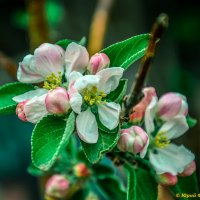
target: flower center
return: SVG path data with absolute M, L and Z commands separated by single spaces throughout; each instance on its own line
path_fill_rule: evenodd
M 62 76 L 61 72 L 58 72 L 58 73 L 57 77 L 53 72 L 51 75 L 47 76 L 45 82 L 44 80 L 44 84 L 43 88 L 50 90 L 52 89 L 56 89 L 56 87 L 60 86 L 62 82 Z
M 159 148 L 163 148 L 167 147 L 170 143 L 170 140 L 165 136 L 165 132 L 161 132 L 157 134 L 155 138 L 154 145 Z
M 92 105 L 96 104 L 98 105 L 106 101 L 102 101 L 102 98 L 104 98 L 108 95 L 102 91 L 99 91 L 97 87 L 95 86 L 90 87 L 92 88 L 85 88 L 82 92 L 83 97 L 84 99 L 88 104 L 92 106 Z

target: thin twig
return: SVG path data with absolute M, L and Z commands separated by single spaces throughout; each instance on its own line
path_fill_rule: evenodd
M 7 73 L 13 80 L 16 80 L 17 69 L 18 67 L 16 63 L 10 58 L 6 55 L 4 53 L 0 52 L 0 65 Z
M 98 52 L 103 48 L 105 35 L 108 23 L 109 16 L 111 8 L 114 2 L 114 0 L 99 0 L 93 17 L 91 26 L 90 31 L 88 46 L 88 51 L 90 55 L 92 55 Z
M 29 22 L 29 28 L 28 28 L 30 43 L 30 50 L 32 51 L 41 44 L 45 42 L 49 41 L 49 36 L 48 25 L 46 17 L 45 8 L 45 0 L 28 0 L 28 2 L 27 9 L 30 17 Z
M 125 109 L 124 116 L 128 116 L 132 108 L 138 101 L 141 96 L 141 92 L 143 87 L 152 63 L 153 58 L 155 55 L 157 44 L 158 44 L 161 37 L 165 30 L 168 26 L 168 16 L 165 14 L 160 14 L 153 26 L 152 29 L 150 37 L 148 46 L 145 54 L 143 58 L 139 69 L 134 82 L 133 83 L 132 88 L 130 94 L 126 100 L 125 103 Z

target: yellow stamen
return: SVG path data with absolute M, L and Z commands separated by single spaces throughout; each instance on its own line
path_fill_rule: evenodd
M 165 132 L 161 132 L 156 135 L 154 143 L 156 147 L 160 148 L 164 148 L 168 146 L 170 144 L 170 140 L 165 136 Z
M 49 90 L 54 89 L 59 86 L 61 85 L 62 81 L 62 76 L 61 72 L 58 72 L 58 73 L 57 77 L 53 72 L 50 76 L 46 77 L 46 80 L 44 82 L 44 86 L 42 87 Z
M 106 102 L 101 100 L 103 99 L 101 98 L 104 98 L 108 95 L 102 91 L 99 91 L 97 87 L 96 86 L 92 86 L 89 90 L 89 88 L 85 88 L 82 92 L 83 97 L 86 102 L 91 106 L 95 104 L 99 105 L 100 104 Z

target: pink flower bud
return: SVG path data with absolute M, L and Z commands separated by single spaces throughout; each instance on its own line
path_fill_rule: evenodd
M 179 181 L 178 180 L 177 176 L 173 175 L 169 173 L 164 173 L 156 176 L 157 182 L 161 185 L 166 186 L 170 186 L 177 185 L 175 184 Z
M 110 61 L 110 60 L 106 54 L 102 53 L 98 53 L 96 54 L 91 57 L 87 68 L 90 73 L 91 74 L 95 74 L 101 70 L 106 68 L 109 67 Z
M 192 175 L 196 170 L 196 164 L 194 160 L 187 166 L 186 167 L 182 173 L 180 174 L 179 175 L 179 176 L 183 176 L 183 177 Z
M 118 142 L 118 147 L 121 151 L 126 152 L 126 151 L 129 152 L 136 154 L 140 152 L 142 152 L 143 149 L 145 149 L 146 145 L 148 142 L 148 136 L 144 130 L 138 126 L 133 126 L 127 129 L 123 129 L 121 130 L 121 134 L 120 138 Z
M 169 93 L 165 94 L 159 99 L 158 104 L 158 113 L 159 117 L 163 120 L 168 120 L 178 115 L 187 115 L 188 111 L 188 105 L 185 97 L 177 93 Z
M 29 100 L 25 100 L 25 101 L 19 103 L 16 108 L 16 114 L 17 114 L 19 119 L 25 122 L 27 122 L 28 121 L 25 114 L 24 109 L 24 108 L 26 104 Z
M 53 90 L 49 90 L 45 100 L 46 106 L 46 108 L 49 113 L 56 114 L 62 114 L 66 113 L 69 109 L 70 107 L 69 100 L 69 96 L 65 88 L 57 87 L 57 88 Z
M 129 117 L 130 118 L 130 122 L 134 123 L 138 123 L 143 119 L 145 112 L 145 111 L 147 107 L 150 103 L 152 99 L 152 97 L 157 97 L 156 93 L 155 88 L 151 87 L 146 87 L 148 88 L 144 88 L 143 91 L 144 96 L 140 102 L 135 106 L 133 108 Z
M 85 164 L 86 163 L 80 163 L 76 165 L 75 165 L 73 169 L 74 170 L 74 174 L 78 177 L 86 177 L 90 175 L 90 171 L 89 170 Z
M 69 184 L 70 184 L 68 179 L 67 179 L 62 175 L 56 174 L 58 175 L 54 175 L 47 181 L 45 191 L 46 195 L 51 197 L 58 198 L 62 198 L 66 196 L 69 186 Z

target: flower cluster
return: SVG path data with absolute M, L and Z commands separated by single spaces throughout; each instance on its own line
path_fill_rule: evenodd
M 19 65 L 17 77 L 20 82 L 27 83 L 37 84 L 36 89 L 14 97 L 13 100 L 18 103 L 16 110 L 16 113 L 22 121 L 28 121 L 33 123 L 37 123 L 44 117 L 52 114 L 62 116 L 67 114 L 68 112 L 73 111 L 77 114 L 76 125 L 77 133 L 82 140 L 88 143 L 96 143 L 98 139 L 98 130 L 97 117 L 105 127 L 111 130 L 117 127 L 119 123 L 119 116 L 121 109 L 120 105 L 114 102 L 111 102 L 107 97 L 109 93 L 116 89 L 123 74 L 123 68 L 117 67 L 113 67 L 109 68 L 110 61 L 107 55 L 103 53 L 94 54 L 89 60 L 89 55 L 86 48 L 76 43 L 72 42 L 67 47 L 65 52 L 59 45 L 44 43 L 35 50 L 33 55 L 27 55 Z M 95 114 L 92 110 L 96 110 L 97 110 Z
M 122 129 L 120 139 L 118 143 L 118 147 L 120 150 L 130 152 L 135 154 L 139 152 L 142 158 L 146 155 L 157 174 L 157 181 L 164 184 L 172 185 L 176 184 L 177 180 L 176 176 L 189 176 L 195 171 L 196 167 L 194 160 L 194 154 L 192 153 L 182 145 L 179 146 L 172 143 L 172 140 L 181 136 L 189 129 L 186 118 L 188 111 L 188 105 L 186 99 L 183 95 L 176 93 L 168 93 L 164 95 L 158 100 L 156 93 L 154 88 L 150 87 L 143 90 L 144 96 L 138 104 L 133 108 L 129 117 L 132 124 L 144 124 L 144 130 L 140 127 L 134 125 L 127 129 Z

